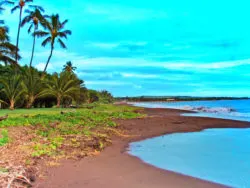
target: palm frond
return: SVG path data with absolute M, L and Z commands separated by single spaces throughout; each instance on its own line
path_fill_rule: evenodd
M 14 3 L 14 2 L 6 0 L 4 0 L 0 2 L 0 6 L 7 5 L 13 5 Z
M 60 29 L 64 28 L 64 27 L 68 22 L 68 20 L 63 21 L 60 25 Z
M 11 9 L 11 13 L 13 13 L 17 10 L 20 9 L 20 6 L 18 5 L 16 6 Z
M 53 38 L 49 37 L 47 38 L 42 42 L 42 46 L 44 46 L 45 47 L 50 41 L 51 43 L 51 39 Z
M 33 18 L 33 17 L 29 15 L 24 18 L 23 19 L 21 23 L 21 27 L 22 27 L 26 24 L 30 22 Z
M 42 6 L 34 5 L 29 5 L 29 8 L 41 11 L 41 12 L 45 12 L 44 8 Z
M 38 37 L 44 37 L 49 35 L 50 33 L 49 32 L 41 31 L 36 31 L 34 34 Z
M 63 41 L 59 38 L 57 39 L 59 40 L 57 40 L 59 44 L 61 47 L 61 48 L 66 49 L 67 48 Z
M 34 25 L 32 24 L 31 24 L 28 29 L 28 33 L 30 33 Z

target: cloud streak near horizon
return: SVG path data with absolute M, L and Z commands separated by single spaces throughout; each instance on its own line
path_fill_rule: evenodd
M 36 0 L 35 3 L 41 5 L 50 13 L 59 13 L 62 19 L 70 19 L 68 26 L 74 33 L 67 42 L 68 50 L 62 50 L 57 46 L 48 71 L 52 72 L 61 70 L 66 61 L 71 60 L 77 68 L 77 73 L 86 83 L 87 87 L 98 90 L 107 89 L 116 96 L 157 95 L 182 95 L 205 96 L 250 96 L 250 29 L 248 8 L 250 4 L 247 0 L 231 1 L 225 1 L 205 0 L 199 3 L 195 0 L 188 1 L 180 0 L 172 0 L 165 2 L 158 0 L 143 0 L 131 1 L 111 0 L 63 1 Z M 26 33 L 27 28 L 23 28 L 21 35 L 21 41 L 20 46 L 23 58 L 21 63 L 25 64 L 29 61 L 32 39 Z M 37 47 L 35 57 L 35 65 L 39 70 L 43 68 L 49 53 L 49 48 Z M 7 11 L 3 16 L 10 27 L 12 41 L 15 41 L 17 22 L 17 15 L 12 15 Z

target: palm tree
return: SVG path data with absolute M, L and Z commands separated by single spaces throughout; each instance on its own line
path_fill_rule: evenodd
M 18 30 L 16 44 L 16 56 L 15 58 L 17 64 L 18 56 L 19 42 L 20 32 L 21 26 L 22 16 L 23 10 L 26 4 L 29 3 L 33 2 L 33 0 L 19 0 L 17 5 L 14 6 L 11 10 L 12 13 L 19 9 L 19 19 Z
M 55 73 L 52 78 L 52 79 L 48 81 L 47 86 L 49 88 L 44 90 L 43 95 L 44 96 L 48 95 L 56 97 L 57 101 L 57 107 L 58 109 L 61 105 L 61 101 L 64 99 L 69 99 L 73 100 L 78 92 L 79 95 L 80 93 L 80 83 L 75 74 L 70 73 L 66 72 L 62 72 L 59 74 Z
M 100 95 L 100 97 L 102 100 L 102 102 L 107 103 L 111 103 L 113 100 L 114 99 L 111 93 L 106 90 L 102 90 L 104 91 L 101 91 L 99 95 Z
M 38 73 L 38 72 L 31 68 L 28 68 L 24 73 L 22 87 L 23 85 L 24 94 L 27 100 L 26 108 L 31 108 L 35 100 L 41 96 L 42 96 L 44 88 L 44 84 L 43 84 L 41 79 Z
M 88 90 L 88 101 L 89 103 L 93 103 L 99 101 L 99 99 L 100 97 L 98 92 L 94 90 Z
M 36 36 L 35 33 L 37 30 L 40 23 L 44 28 L 45 26 L 45 18 L 48 16 L 41 14 L 45 11 L 44 10 L 42 7 L 38 6 L 36 6 L 35 10 L 27 10 L 25 11 L 29 14 L 22 20 L 21 27 L 29 23 L 30 25 L 28 29 L 28 33 L 30 33 L 32 29 L 34 29 L 33 36 L 33 41 L 32 52 L 30 62 L 30 68 L 32 65 L 34 54 L 36 40 Z
M 47 22 L 46 27 L 47 30 L 48 28 L 48 32 L 46 31 L 37 31 L 35 34 L 39 37 L 48 37 L 42 42 L 42 46 L 44 46 L 44 47 L 48 44 L 50 44 L 51 49 L 50 54 L 47 61 L 44 69 L 44 73 L 46 72 L 48 65 L 53 54 L 53 53 L 55 42 L 58 42 L 61 47 L 65 49 L 66 49 L 66 46 L 62 40 L 62 38 L 66 38 L 67 40 L 67 36 L 72 34 L 73 33 L 69 30 L 66 30 L 64 29 L 66 24 L 68 21 L 69 20 L 66 20 L 62 22 L 61 23 L 60 18 L 58 14 L 54 15 L 52 15 Z
M 5 65 L 10 64 L 14 65 L 16 61 L 13 59 L 15 59 L 16 47 L 9 42 L 9 37 L 8 33 L 9 31 L 8 27 L 4 26 L 4 21 L 2 20 L 0 20 L 0 62 L 3 62 Z M 3 0 L 1 1 L 0 2 L 0 15 L 4 9 L 3 5 L 9 4 L 13 4 L 12 3 L 11 1 Z M 18 57 L 19 58 L 20 58 L 19 54 Z
M 76 67 L 74 67 L 71 61 L 66 62 L 66 65 L 64 65 L 63 71 L 71 72 L 71 73 L 75 71 L 76 69 Z
M 8 64 L 12 65 L 16 65 L 16 59 L 15 61 L 16 56 L 16 52 L 17 50 L 16 46 L 12 44 L 9 42 L 8 29 L 8 28 L 3 26 L 1 27 L 0 28 L 0 62 L 2 62 L 6 65 Z M 20 57 L 21 56 L 17 55 L 17 59 L 20 59 Z
M 8 100 L 10 106 L 9 107 L 10 110 L 14 110 L 15 108 L 15 104 L 19 98 L 20 98 L 24 91 L 22 87 L 22 80 L 20 76 L 21 75 L 15 75 L 15 74 L 9 77 L 6 77 L 0 80 L 0 82 L 3 86 L 3 89 L 0 91 L 3 92 Z

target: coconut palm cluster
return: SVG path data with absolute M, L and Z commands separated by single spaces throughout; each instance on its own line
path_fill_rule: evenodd
M 67 27 L 68 20 L 62 20 L 58 14 L 47 15 L 42 7 L 38 5 L 34 5 L 33 0 L 20 0 L 16 1 L 6 0 L 0 0 L 0 13 L 2 13 L 11 7 L 11 13 L 18 12 L 18 27 L 16 39 L 16 43 L 12 45 L 9 35 L 9 29 L 6 24 L 8 20 L 0 20 L 0 108 L 5 108 L 7 107 L 12 110 L 18 107 L 20 108 L 47 107 L 78 106 L 86 102 L 107 101 L 112 101 L 112 95 L 106 91 L 99 92 L 87 89 L 84 85 L 84 81 L 78 78 L 74 71 L 76 70 L 71 61 L 68 61 L 64 66 L 61 72 L 52 74 L 47 73 L 47 69 L 53 55 L 56 45 L 64 49 L 67 48 L 65 41 L 72 33 Z M 33 39 L 29 64 L 25 66 L 21 66 L 19 62 L 21 58 L 19 44 L 21 32 L 25 26 L 28 26 L 28 32 Z M 43 47 L 50 46 L 50 51 L 45 65 L 43 71 L 39 71 L 33 67 L 33 62 L 36 52 L 37 38 L 43 39 L 41 44 Z

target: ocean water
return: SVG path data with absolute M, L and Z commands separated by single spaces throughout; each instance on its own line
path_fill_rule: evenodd
M 193 111 L 199 113 L 189 113 L 183 114 L 181 115 L 190 116 L 195 116 L 210 117 L 228 119 L 245 121 L 249 121 L 250 123 L 250 100 L 220 100 L 216 101 L 193 101 L 171 102 L 150 102 L 130 103 L 136 106 L 144 107 L 157 108 L 165 108 L 184 109 Z
M 144 161 L 159 168 L 168 170 L 213 182 L 218 183 L 232 187 L 241 188 L 250 188 L 250 129 L 210 129 L 202 132 L 190 133 L 180 133 L 172 134 L 142 141 L 141 142 L 131 143 L 129 153 L 134 156 L 138 157 Z
M 129 149 L 129 154 L 140 158 L 145 162 L 160 168 L 190 176 L 236 188 L 250 188 L 250 129 L 209 129 L 201 132 L 189 133 L 176 133 L 145 140 L 140 142 L 131 143 Z M 137 103 L 133 103 L 133 105 L 145 107 L 158 108 L 158 107 L 165 108 L 188 109 L 198 113 L 186 114 L 182 115 L 212 117 L 246 121 L 250 122 L 250 100 L 222 100 L 220 101 L 204 101 L 182 102 L 169 102 L 161 103 L 157 102 Z

